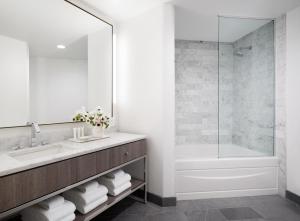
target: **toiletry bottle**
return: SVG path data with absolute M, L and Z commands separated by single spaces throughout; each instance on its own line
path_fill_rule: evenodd
M 77 137 L 77 128 L 73 128 L 73 137 L 76 141 Z
M 77 131 L 77 139 L 80 139 L 81 137 L 81 130 L 79 126 L 77 129 L 76 127 Z
M 79 128 L 81 129 L 81 137 L 84 137 L 85 135 L 84 131 L 84 127 Z

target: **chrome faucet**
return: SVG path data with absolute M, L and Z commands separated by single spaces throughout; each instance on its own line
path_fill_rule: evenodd
M 30 146 L 33 147 L 39 146 L 38 145 L 37 134 L 39 134 L 41 132 L 38 123 L 34 122 L 30 123 L 27 124 L 30 125 L 31 125 L 31 139 Z

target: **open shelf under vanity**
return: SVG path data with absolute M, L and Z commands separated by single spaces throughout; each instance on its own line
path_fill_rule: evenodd
M 139 189 L 145 186 L 147 184 L 143 181 L 138 179 L 132 179 L 131 182 L 132 183 L 132 187 L 117 196 L 108 196 L 108 198 L 107 202 L 103 204 L 86 214 L 82 214 L 78 212 L 76 212 L 76 217 L 75 221 L 88 221 L 94 218 L 120 201 L 133 193 Z

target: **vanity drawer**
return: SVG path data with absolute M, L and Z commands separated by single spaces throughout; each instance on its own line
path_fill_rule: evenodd
M 108 149 L 105 149 L 107 150 L 103 150 L 96 153 L 96 157 L 97 165 L 96 164 L 97 169 L 97 173 L 101 173 L 107 170 L 111 169 L 110 160 L 110 151 L 112 150 Z
M 142 156 L 144 156 L 146 153 L 146 145 L 145 140 L 140 140 L 142 141 L 138 141 L 116 147 L 111 149 L 110 152 L 110 166 L 111 168 L 130 161 Z
M 76 165 L 74 165 L 74 161 L 71 159 L 57 163 L 56 163 L 41 167 L 26 171 L 0 178 L 0 213 L 38 198 L 58 190 L 75 183 L 76 181 Z
M 77 180 L 78 182 L 95 175 L 97 174 L 97 160 L 96 153 L 91 153 L 93 154 L 89 154 L 78 157 L 75 159 L 73 160 L 76 160 L 77 168 Z
M 140 141 L 134 142 L 127 145 L 126 144 L 127 153 L 128 153 L 127 157 L 127 161 L 130 161 L 139 157 L 146 155 L 146 140 L 142 140 Z

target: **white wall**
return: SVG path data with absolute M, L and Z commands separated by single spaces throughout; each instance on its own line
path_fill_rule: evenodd
M 174 179 L 174 142 L 175 138 L 174 119 L 175 82 L 174 59 L 174 17 L 173 6 L 167 4 L 153 9 L 135 18 L 120 24 L 117 36 L 117 104 L 119 120 L 119 129 L 123 131 L 146 134 L 148 138 L 149 172 L 149 192 L 165 197 L 171 197 L 175 196 Z
M 30 57 L 30 93 L 31 121 L 35 121 L 41 124 L 45 124 L 63 122 L 70 122 L 76 110 L 80 109 L 83 106 L 87 106 L 88 95 L 87 94 L 88 78 L 87 61 L 88 60 L 43 58 L 34 58 Z
M 15 39 L 0 35 L 0 102 L 1 110 L 0 123 L 1 127 L 9 127 L 16 126 L 25 125 L 29 118 L 29 61 L 29 57 L 28 46 L 26 42 L 20 41 Z
M 164 149 L 163 156 L 163 197 L 170 197 L 175 196 L 175 12 L 174 7 L 170 4 L 166 4 L 163 8 L 164 11 L 163 20 L 163 76 L 162 82 L 163 86 L 162 97 L 163 101 L 162 105 L 163 111 L 163 123 L 159 123 L 162 127 L 163 131 L 163 145 Z
M 286 129 L 287 135 L 287 190 L 288 190 L 300 196 L 300 177 L 299 173 L 300 163 L 300 107 L 300 62 L 300 7 L 286 14 L 287 16 L 287 77 L 286 90 L 287 94 L 286 98 L 287 110 L 287 125 Z

